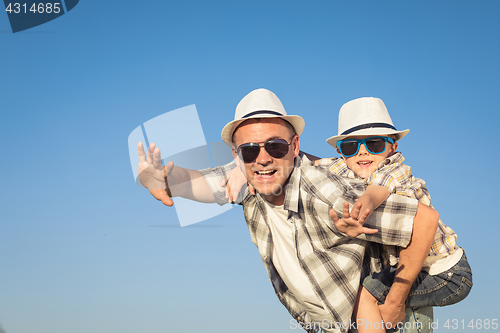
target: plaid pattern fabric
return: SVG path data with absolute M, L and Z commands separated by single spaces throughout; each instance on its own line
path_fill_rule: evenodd
M 411 168 L 407 165 L 403 164 L 404 158 L 402 153 L 398 152 L 388 158 L 380 164 L 378 169 L 368 178 L 364 180 L 366 184 L 383 186 L 388 189 L 390 193 L 394 193 L 417 199 L 420 202 L 428 206 L 432 207 L 430 194 L 425 185 L 425 181 L 421 179 L 413 177 L 411 173 Z M 439 220 L 438 227 L 429 255 L 443 257 L 454 253 L 459 247 L 457 244 L 457 235 L 452 229 Z M 342 158 L 327 158 L 319 160 L 319 165 L 326 168 L 331 172 L 339 175 L 343 177 L 356 178 L 353 172 L 347 166 Z M 391 247 L 387 247 L 388 258 L 391 265 L 396 265 L 399 257 L 399 252 L 397 248 Z
M 278 298 L 299 323 L 320 322 L 325 319 L 335 324 L 349 323 L 357 293 L 366 245 L 366 240 L 385 244 L 406 247 L 411 237 L 413 221 L 417 206 L 416 200 L 400 196 L 392 196 L 374 212 L 366 222 L 367 226 L 379 229 L 375 235 L 362 235 L 358 238 L 351 238 L 339 232 L 329 216 L 329 211 L 332 207 L 341 218 L 345 200 L 352 205 L 365 190 L 364 182 L 354 179 L 345 179 L 313 165 L 306 157 L 301 156 L 295 160 L 295 168 L 290 177 L 285 189 L 286 193 L 284 209 L 288 211 L 297 257 L 315 292 L 326 310 L 331 314 L 331 318 L 313 319 L 303 310 L 301 304 L 289 290 L 274 267 L 271 258 L 273 244 L 269 224 L 274 222 L 269 220 L 263 199 L 259 194 L 252 196 L 246 190 L 241 202 L 252 241 L 257 246 Z M 224 191 L 220 184 L 224 176 L 235 164 L 201 171 L 213 191 L 217 201 L 222 204 L 227 202 Z M 331 332 L 348 332 L 339 326 Z M 315 329 L 305 330 L 314 333 Z

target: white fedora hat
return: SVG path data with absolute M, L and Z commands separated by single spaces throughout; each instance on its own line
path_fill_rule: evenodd
M 384 136 L 393 135 L 396 137 L 396 141 L 404 137 L 410 130 L 399 131 L 395 128 L 385 105 L 381 99 L 370 97 L 363 97 L 348 102 L 343 105 L 339 112 L 338 131 L 338 136 L 333 136 L 326 140 L 331 146 L 336 147 L 337 142 L 347 137 L 367 135 L 380 135 Z
M 274 93 L 266 89 L 256 89 L 245 96 L 238 104 L 236 108 L 234 120 L 228 123 L 223 129 L 221 133 L 222 140 L 227 144 L 231 146 L 232 144 L 232 137 L 236 127 L 246 120 L 253 118 L 282 118 L 291 124 L 295 130 L 296 134 L 300 136 L 304 130 L 305 123 L 302 117 L 294 115 L 287 115 L 287 114 L 281 102 Z

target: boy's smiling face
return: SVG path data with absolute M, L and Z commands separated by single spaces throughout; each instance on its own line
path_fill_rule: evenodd
M 390 156 L 394 154 L 396 151 L 398 144 L 396 141 L 394 144 L 387 142 L 385 151 L 379 154 L 372 154 L 366 150 L 365 144 L 361 144 L 358 151 L 356 155 L 349 157 L 343 157 L 349 169 L 353 171 L 356 176 L 362 178 L 367 178 L 376 171 L 380 163 Z M 354 136 L 348 138 L 350 139 L 363 139 L 373 137 L 373 134 L 368 136 Z M 337 147 L 337 151 L 340 155 L 340 152 Z

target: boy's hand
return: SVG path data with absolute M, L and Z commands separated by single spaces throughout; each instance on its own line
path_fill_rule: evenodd
M 256 192 L 254 187 L 249 183 L 248 182 L 248 186 L 249 192 L 253 195 L 255 195 Z
M 369 211 L 368 215 L 376 208 L 372 200 L 371 196 L 364 194 L 363 194 L 355 203 L 351 212 L 351 217 L 356 220 L 359 218 L 359 214 L 361 211 L 365 212 Z M 365 218 L 365 219 L 369 216 L 366 216 Z
M 138 177 L 142 185 L 148 189 L 153 196 L 167 206 L 172 206 L 173 202 L 169 194 L 169 190 L 167 182 L 167 177 L 171 172 L 174 166 L 173 162 L 169 162 L 165 168 L 162 167 L 160 148 L 155 148 L 155 144 L 151 143 L 148 149 L 148 154 L 147 159 L 144 150 L 142 142 L 138 142 L 138 149 L 139 160 L 138 171 Z
M 248 186 L 249 192 L 253 195 L 255 195 L 255 190 L 253 186 L 249 183 L 247 181 L 246 177 L 243 173 L 240 168 L 237 167 L 227 174 L 227 179 L 222 182 L 221 185 L 226 187 L 225 195 L 229 202 L 234 203 L 237 198 L 240 191 L 245 184 Z
M 226 187 L 226 192 L 225 190 L 226 197 L 230 203 L 234 203 L 237 198 L 239 193 L 244 185 L 248 184 L 250 192 L 255 195 L 255 190 L 249 185 L 245 176 L 239 167 L 237 167 L 230 171 L 227 175 L 227 179 L 222 182 L 221 185 Z
M 354 205 L 351 214 L 349 211 L 349 203 L 345 201 L 343 209 L 343 217 L 341 220 L 336 213 L 332 208 L 329 213 L 337 229 L 342 232 L 353 238 L 358 236 L 362 234 L 373 234 L 378 232 L 379 230 L 367 228 L 362 226 L 368 216 L 369 216 L 371 212 L 368 208 L 362 213 L 360 215 L 361 203 L 358 202 Z M 353 216 L 357 216 L 359 218 L 353 218 Z

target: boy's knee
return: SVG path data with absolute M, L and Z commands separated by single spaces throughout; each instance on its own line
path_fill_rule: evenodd
M 363 287 L 359 295 L 359 302 L 362 304 L 373 303 L 378 304 L 378 300 L 365 288 Z

